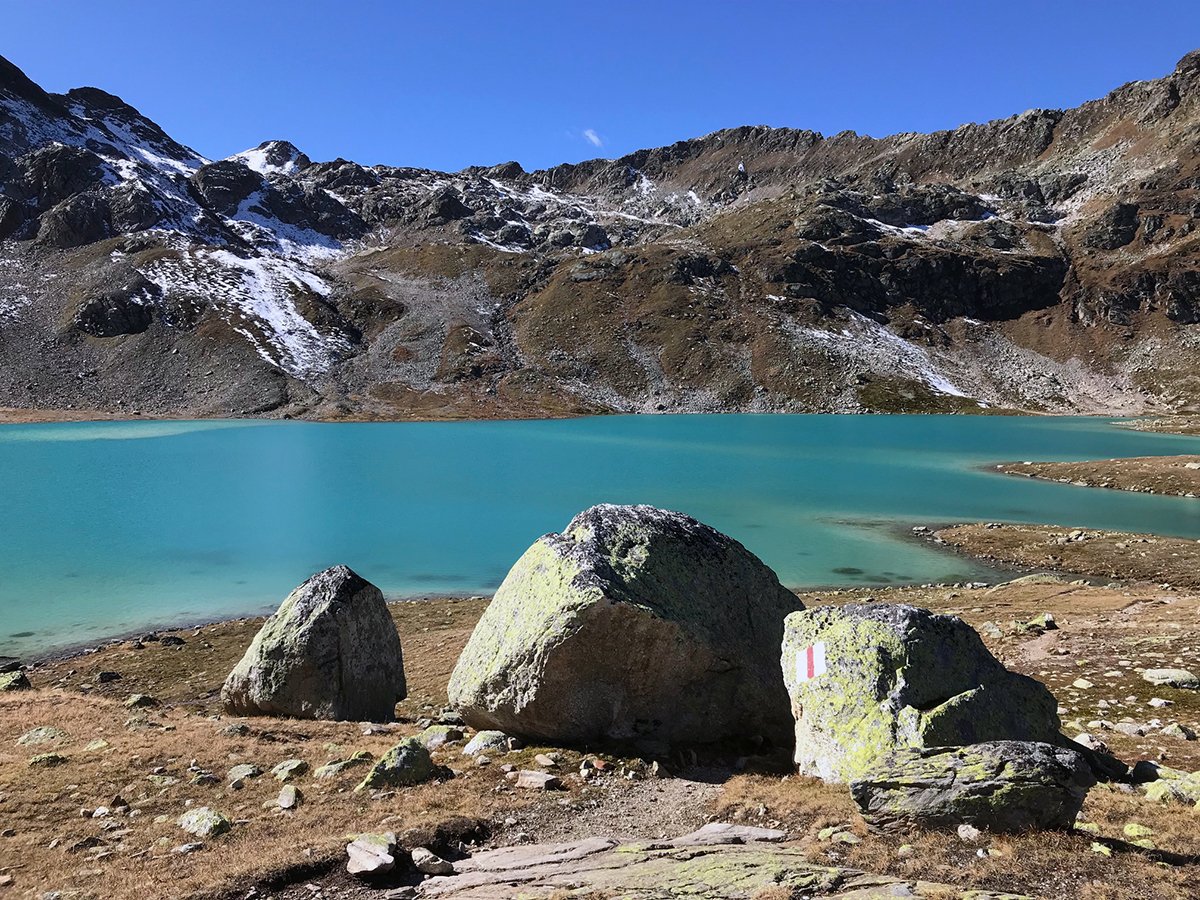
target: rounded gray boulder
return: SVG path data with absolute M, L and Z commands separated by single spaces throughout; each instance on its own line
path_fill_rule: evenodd
M 905 605 L 887 604 L 856 604 L 815 608 L 789 615 L 785 625 L 781 662 L 795 720 L 795 760 L 799 773 L 841 783 L 862 775 L 880 758 L 893 749 L 957 746 L 1000 740 L 1059 742 L 1059 724 L 1055 697 L 1037 680 L 1009 671 L 991 655 L 976 632 L 961 619 Z
M 345 566 L 337 566 L 314 575 L 293 591 L 263 626 L 223 686 L 222 699 L 227 712 L 238 715 L 266 715 L 356 721 L 391 721 L 398 701 L 407 696 L 400 639 L 380 590 Z
M 512 568 L 475 629 L 452 674 L 448 698 L 470 726 L 553 742 L 631 741 L 647 745 L 714 742 L 737 737 L 763 736 L 782 743 L 790 739 L 791 721 L 784 684 L 775 659 L 787 613 L 804 608 L 796 596 L 781 586 L 773 571 L 739 543 L 686 515 L 646 506 L 599 505 L 576 516 L 562 534 L 548 534 L 533 544 Z
M 875 827 L 954 827 L 965 823 L 991 832 L 1020 832 L 1032 829 L 1070 830 L 1090 788 L 1097 782 L 1084 757 L 1075 751 L 1041 742 L 997 741 L 964 747 L 896 750 L 877 761 L 867 772 L 850 784 L 851 793 L 866 820 Z

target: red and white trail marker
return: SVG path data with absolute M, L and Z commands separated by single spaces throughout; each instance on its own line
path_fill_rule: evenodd
M 798 681 L 802 682 L 810 680 L 826 672 L 826 646 L 824 642 L 817 642 L 801 650 L 797 656 L 796 667 L 796 676 Z

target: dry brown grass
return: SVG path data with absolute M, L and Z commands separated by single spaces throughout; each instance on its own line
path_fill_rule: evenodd
M 811 779 L 738 776 L 729 782 L 715 810 L 723 818 L 755 824 L 779 823 L 793 834 L 815 862 L 852 867 L 905 879 L 948 883 L 976 889 L 1027 893 L 1041 897 L 1080 897 L 1085 890 L 1104 892 L 1094 896 L 1140 900 L 1193 900 L 1195 885 L 1200 884 L 1200 816 L 1190 809 L 1151 806 L 1140 798 L 1100 788 L 1089 795 L 1083 818 L 1100 826 L 1102 836 L 1112 840 L 1115 849 L 1111 858 L 1092 852 L 1093 836 L 1082 832 L 991 836 L 984 845 L 1000 851 L 1001 856 L 977 857 L 977 847 L 963 843 L 953 832 L 917 831 L 893 834 L 874 834 L 864 826 L 846 790 Z M 1121 836 L 1125 822 L 1136 821 L 1154 829 L 1159 848 L 1168 852 L 1175 863 L 1188 856 L 1187 864 L 1163 864 L 1156 855 L 1125 843 Z M 862 841 L 852 846 L 819 841 L 817 833 L 827 826 L 844 826 Z M 902 859 L 896 852 L 905 844 L 913 848 L 912 855 Z
M 178 650 L 151 643 L 138 652 L 127 644 L 46 666 L 32 674 L 38 690 L 0 697 L 0 825 L 17 833 L 0 839 L 0 873 L 11 874 L 21 895 L 53 890 L 76 890 L 82 898 L 142 898 L 150 886 L 162 897 L 184 897 L 249 884 L 269 873 L 301 864 L 340 860 L 347 835 L 378 829 L 402 831 L 460 816 L 491 818 L 524 804 L 528 798 L 494 792 L 499 772 L 464 766 L 460 778 L 409 788 L 377 801 L 351 790 L 364 771 L 354 768 L 336 780 L 320 781 L 307 776 L 297 782 L 306 800 L 293 814 L 262 807 L 277 795 L 281 785 L 267 774 L 235 792 L 226 785 L 224 776 L 234 764 L 251 761 L 266 769 L 290 757 L 305 759 L 313 768 L 363 749 L 377 755 L 418 727 L 410 720 L 380 734 L 364 734 L 360 724 L 260 719 L 219 719 L 212 693 L 259 623 L 251 621 L 207 628 Z M 411 695 L 399 710 L 408 719 L 442 705 L 449 671 L 482 606 L 477 600 L 401 605 L 394 608 L 404 639 Z M 212 805 L 238 823 L 230 835 L 210 842 L 203 853 L 174 855 L 170 849 L 194 839 L 174 825 L 188 806 Z M 142 713 L 152 727 L 132 730 L 124 724 L 133 714 L 120 703 L 128 694 L 147 691 L 166 701 L 163 708 Z M 38 725 L 54 725 L 70 736 L 57 745 L 17 746 L 15 738 Z M 109 805 L 119 794 L 138 814 L 97 819 L 81 818 L 80 809 Z M 223 779 L 217 786 L 192 786 L 187 768 L 193 762 Z M 52 768 L 29 768 L 29 757 L 51 750 L 69 758 L 66 764 Z M 123 672 L 123 680 L 79 693 L 103 669 Z M 159 766 L 180 782 L 160 788 L 146 778 Z M 462 766 L 457 747 L 434 754 L 442 764 Z M 244 721 L 251 729 L 247 735 L 227 735 L 222 729 L 233 721 Z M 99 847 L 73 852 L 70 847 L 92 837 L 104 841 Z M 83 749 L 94 738 L 111 745 L 93 753 Z M 120 825 L 113 833 L 103 829 L 109 822 Z
M 416 719 L 441 707 L 450 670 L 484 606 L 480 599 L 399 604 L 392 607 L 404 644 L 411 695 L 398 709 L 402 721 L 388 734 L 363 734 L 359 724 L 248 719 L 250 734 L 224 734 L 215 692 L 260 623 L 251 619 L 182 632 L 187 644 L 175 649 L 154 642 L 137 651 L 129 641 L 86 656 L 49 663 L 30 673 L 37 691 L 0 698 L 0 830 L 13 827 L 16 836 L 0 838 L 0 870 L 15 876 L 14 896 L 36 896 L 44 890 L 76 890 L 79 898 L 144 898 L 148 888 L 165 898 L 224 894 L 301 865 L 337 867 L 347 834 L 383 828 L 400 832 L 461 816 L 498 819 L 538 799 L 497 791 L 498 771 L 464 766 L 455 748 L 438 754 L 439 762 L 462 767 L 461 777 L 374 800 L 351 792 L 361 769 L 329 783 L 306 777 L 297 782 L 307 801 L 292 815 L 262 808 L 280 787 L 268 777 L 252 780 L 242 791 L 189 785 L 185 771 L 193 759 L 222 778 L 233 764 L 250 760 L 266 768 L 294 756 L 315 766 L 363 749 L 378 754 L 417 728 Z M 1111 858 L 1092 853 L 1090 834 L 997 837 L 990 843 L 1003 855 L 982 860 L 952 834 L 872 835 L 866 830 L 844 788 L 796 777 L 741 775 L 728 780 L 711 813 L 722 819 L 758 824 L 781 823 L 817 863 L 845 865 L 904 878 L 1028 892 L 1047 897 L 1183 898 L 1200 879 L 1200 867 L 1184 858 L 1200 856 L 1200 813 L 1181 807 L 1151 807 L 1139 797 L 1099 788 L 1091 793 L 1084 814 L 1117 848 Z M 1009 665 L 1049 683 L 1074 717 L 1100 716 L 1099 699 L 1137 694 L 1127 711 L 1140 713 L 1150 695 L 1165 693 L 1133 676 L 1104 680 L 1120 659 L 1165 665 L 1188 659 L 1195 631 L 1178 626 L 1200 610 L 1200 601 L 1189 593 L 1171 592 L 1164 603 L 1143 590 L 1042 584 L 984 590 L 897 588 L 803 594 L 805 603 L 846 602 L 870 596 L 960 614 L 976 626 L 1054 612 L 1061 629 L 1038 638 L 1008 632 L 986 641 Z M 239 822 L 230 836 L 212 841 L 202 853 L 180 857 L 169 850 L 192 839 L 173 824 L 189 803 L 214 806 Z M 1180 768 L 1200 768 L 1200 743 L 1103 735 L 1127 759 L 1163 756 Z M 130 731 L 122 701 L 134 692 L 152 693 L 166 705 L 145 715 L 157 727 Z M 54 724 L 71 735 L 61 747 L 18 747 L 15 736 L 41 724 Z M 1153 828 L 1164 859 L 1119 841 L 1129 820 Z M 96 820 L 80 818 L 79 809 L 107 805 L 118 793 L 132 804 L 138 816 Z M 1169 717 L 1197 724 L 1200 701 L 1178 690 Z M 845 826 L 862 840 L 853 846 L 818 841 L 817 832 L 830 825 Z M 67 765 L 30 770 L 28 758 L 50 748 L 68 757 Z M 181 782 L 160 788 L 146 778 L 159 765 Z M 1106 687 L 1083 693 L 1069 687 L 1080 673 Z M 99 837 L 106 843 L 94 849 L 68 853 L 73 843 Z M 96 675 L 105 670 L 122 672 L 122 680 L 100 685 Z M 512 756 L 516 765 L 530 765 L 535 747 Z M 121 838 L 102 830 L 107 821 L 131 830 Z M 90 754 L 82 748 L 97 737 L 111 746 Z M 564 772 L 578 765 L 577 754 L 564 752 Z M 917 848 L 904 860 L 895 853 L 904 842 Z

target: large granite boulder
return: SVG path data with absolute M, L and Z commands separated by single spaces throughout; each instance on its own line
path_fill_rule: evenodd
M 240 715 L 270 715 L 341 720 L 391 721 L 397 702 L 407 696 L 400 639 L 379 589 L 344 566 L 336 566 L 310 577 L 284 600 L 278 611 L 268 619 L 224 684 L 221 697 L 228 712 Z
M 851 793 L 866 820 L 875 827 L 953 827 L 963 824 L 994 832 L 1019 832 L 1031 829 L 1071 829 L 1088 791 L 1097 781 L 1083 756 L 1072 750 L 1041 742 L 997 741 L 963 747 L 896 750 L 876 762 L 865 774 L 850 783 Z
M 686 515 L 645 506 L 599 505 L 576 516 L 563 533 L 542 536 L 514 565 L 478 624 L 456 666 L 449 685 L 450 702 L 472 727 L 553 742 L 633 741 L 653 748 L 672 743 L 702 743 L 756 735 L 787 743 L 791 726 L 784 683 L 773 658 L 781 640 L 785 615 L 803 606 L 766 565 L 739 543 Z
M 959 618 L 904 605 L 864 604 L 817 608 L 791 614 L 786 621 L 782 649 L 782 666 L 795 720 L 795 761 L 800 773 L 840 783 L 862 776 L 876 761 L 893 749 L 958 746 L 1001 740 L 1060 742 L 1056 700 L 1048 690 L 1036 680 L 1009 671 L 992 656 L 974 630 Z

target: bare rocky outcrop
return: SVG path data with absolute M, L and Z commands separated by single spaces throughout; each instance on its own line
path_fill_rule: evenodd
M 396 703 L 407 695 L 400 640 L 380 590 L 343 565 L 313 575 L 290 594 L 260 630 L 244 656 L 225 681 L 221 697 L 227 711 L 239 715 L 268 715 L 343 720 L 392 721 Z
M 0 59 L 0 405 L 122 410 L 133 395 L 144 413 L 318 417 L 519 417 L 619 411 L 966 412 L 997 406 L 1049 412 L 1154 413 L 1200 406 L 1200 285 L 1194 188 L 1200 173 L 1200 85 L 1194 53 L 1163 78 L 1129 84 L 1073 110 L 1039 110 L 941 132 L 883 137 L 745 125 L 623 156 L 527 172 L 516 162 L 449 173 L 338 160 L 316 163 L 287 141 L 274 141 L 214 162 L 173 140 L 129 104 L 93 87 L 52 96 Z M 148 328 L 133 321 L 88 332 L 90 340 L 55 340 L 82 285 L 126 283 L 137 274 L 156 284 Z M 211 381 L 188 377 L 197 365 L 225 375 Z M 179 309 L 205 309 L 205 322 L 172 313 Z M 104 377 L 62 378 L 60 373 L 93 371 Z
M 868 823 L 879 828 L 954 827 L 965 824 L 990 832 L 1025 832 L 1032 829 L 1070 830 L 1089 790 L 1097 781 L 1084 757 L 1073 750 L 1045 743 L 1014 741 L 994 741 L 959 747 L 908 748 L 894 751 L 882 758 L 849 784 L 851 792 Z
M 625 843 L 606 837 L 591 837 L 565 843 L 512 846 L 481 852 L 454 864 L 454 874 L 430 877 L 412 892 L 414 897 L 502 900 L 526 897 L 548 897 L 583 891 L 589 896 L 617 896 L 631 900 L 647 900 L 684 895 L 702 900 L 793 895 L 865 898 L 908 897 L 943 897 L 955 892 L 948 885 L 865 873 L 852 868 L 817 864 L 797 846 L 777 843 L 784 834 L 767 829 L 713 823 L 695 834 L 658 842 Z
M 791 727 L 783 681 L 766 648 L 779 646 L 785 615 L 802 606 L 768 567 L 736 541 L 686 515 L 645 506 L 600 505 L 578 514 L 562 533 L 541 537 L 514 565 L 477 626 L 455 668 L 449 687 L 450 702 L 470 725 L 530 738 L 571 743 L 622 741 L 659 745 L 767 737 L 777 743 L 786 743 Z

